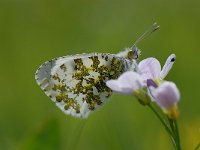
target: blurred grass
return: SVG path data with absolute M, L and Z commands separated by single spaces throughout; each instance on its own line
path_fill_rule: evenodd
M 107 104 L 99 110 L 94 113 L 86 120 L 80 120 L 65 115 L 59 110 L 54 105 L 35 83 L 34 74 L 38 66 L 45 61 L 56 57 L 70 54 L 94 52 L 103 52 L 116 53 L 124 48 L 132 45 L 135 39 L 142 33 L 156 20 L 161 26 L 161 30 L 142 42 L 139 46 L 142 50 L 142 54 L 141 59 L 151 56 L 158 58 L 163 64 L 165 60 L 170 53 L 176 53 L 177 57 L 177 61 L 167 79 L 175 81 L 180 89 L 182 97 L 180 104 L 181 115 L 179 121 L 181 128 L 182 141 L 185 149 L 192 149 L 200 140 L 200 121 L 199 80 L 200 72 L 199 67 L 200 61 L 199 57 L 200 53 L 199 48 L 200 22 L 199 18 L 200 12 L 200 1 L 196 0 L 158 1 L 154 0 L 148 1 L 142 0 L 138 1 L 134 0 L 104 0 L 100 1 L 94 0 L 87 0 L 83 1 L 77 0 L 0 0 L 0 64 L 1 62 L 0 81 L 1 85 L 0 90 L 0 149 L 6 150 L 17 149 L 85 149 L 89 150 L 96 149 L 124 149 L 128 150 L 137 149 L 172 149 L 164 130 L 148 109 L 139 105 L 132 97 L 124 96 L 115 94 Z

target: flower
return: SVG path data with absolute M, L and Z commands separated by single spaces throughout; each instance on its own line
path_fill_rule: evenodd
M 144 89 L 145 85 L 144 85 L 142 77 L 137 73 L 132 71 L 128 71 L 124 73 L 116 80 L 110 80 L 106 82 L 106 85 L 111 89 L 116 92 L 117 92 L 130 95 L 134 95 L 138 99 L 141 104 L 145 105 L 149 104 L 151 100 L 146 91 L 144 91 Z
M 171 69 L 175 61 L 176 57 L 176 55 L 175 54 L 171 54 L 167 59 L 164 66 L 163 67 L 161 71 L 161 66 L 159 61 L 155 58 L 151 57 L 143 60 L 138 64 L 138 68 L 139 72 L 141 75 L 145 83 L 147 82 L 147 79 L 151 79 L 155 81 L 158 81 L 163 80 Z
M 161 66 L 159 61 L 157 59 L 153 58 L 148 58 L 141 61 L 137 67 L 138 71 L 139 72 L 129 71 L 128 71 L 124 73 L 116 80 L 108 80 L 106 83 L 107 86 L 114 91 L 117 92 L 125 94 L 134 95 L 139 101 L 140 102 L 145 105 L 150 103 L 151 99 L 152 101 L 156 100 L 156 102 L 162 109 L 166 108 L 166 110 L 171 107 L 171 102 L 175 102 L 176 99 L 180 99 L 178 97 L 179 93 L 177 88 L 176 87 L 174 83 L 172 86 L 172 82 L 163 81 L 164 78 L 168 73 L 171 69 L 174 63 L 176 58 L 175 54 L 171 54 L 167 59 L 164 66 L 161 71 Z
M 144 85 L 142 81 L 143 81 L 141 76 L 137 73 L 132 71 L 128 71 L 124 73 L 116 80 L 110 80 L 106 82 L 106 85 L 111 89 L 116 92 L 123 93 L 123 94 L 127 94 L 131 95 L 134 94 L 135 91 L 141 88 L 143 88 Z
M 178 114 L 177 104 L 180 99 L 180 93 L 175 83 L 167 81 L 162 82 L 159 86 L 155 87 L 153 83 L 153 80 L 147 80 L 147 84 L 149 88 L 150 93 L 154 99 L 154 100 L 159 107 L 163 109 L 163 111 L 167 114 L 169 118 L 175 118 L 179 115 Z

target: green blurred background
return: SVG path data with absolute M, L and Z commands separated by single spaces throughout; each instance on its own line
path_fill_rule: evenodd
M 199 97 L 200 57 L 200 0 L 149 0 L 74 0 L 0 0 L 0 61 L 1 65 L 0 72 L 0 150 L 38 150 L 42 149 L 63 150 L 109 150 L 113 149 L 118 150 L 138 150 L 173 149 L 164 129 L 149 109 L 140 105 L 133 97 L 116 94 L 114 94 L 107 104 L 97 111 L 92 114 L 87 120 L 81 120 L 67 116 L 58 109 L 35 83 L 34 74 L 37 68 L 45 61 L 60 56 L 79 53 L 100 52 L 116 53 L 126 47 L 131 46 L 136 39 L 140 35 L 156 20 L 161 26 L 160 31 L 155 33 L 150 37 L 140 43 L 139 47 L 142 51 L 142 55 L 140 59 L 153 56 L 159 59 L 163 65 L 169 54 L 174 53 L 177 55 L 177 61 L 166 79 L 175 81 L 180 89 L 182 98 L 179 104 L 181 113 L 179 120 L 182 144 L 185 150 L 193 149 L 196 144 L 200 141 L 200 101 Z

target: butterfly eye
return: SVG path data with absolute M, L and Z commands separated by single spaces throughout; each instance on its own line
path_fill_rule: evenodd
M 141 51 L 135 46 L 133 48 L 132 46 L 133 58 L 134 59 L 138 59 L 140 55 Z
M 133 50 L 129 50 L 127 54 L 127 59 L 132 60 L 130 59 L 134 59 L 134 54 Z

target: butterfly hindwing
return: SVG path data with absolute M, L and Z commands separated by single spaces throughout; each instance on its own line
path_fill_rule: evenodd
M 118 78 L 120 74 L 124 71 L 125 67 L 122 58 L 116 56 L 116 55 L 104 53 L 92 53 L 90 54 L 84 54 L 68 56 L 57 58 L 59 59 L 54 59 L 45 63 L 37 70 L 36 74 L 36 78 L 37 82 L 40 86 L 51 99 L 64 113 L 69 114 L 73 116 L 86 118 L 92 111 L 95 110 L 107 101 L 107 99 L 111 96 L 112 92 L 106 85 L 105 83 L 107 80 L 114 79 Z

